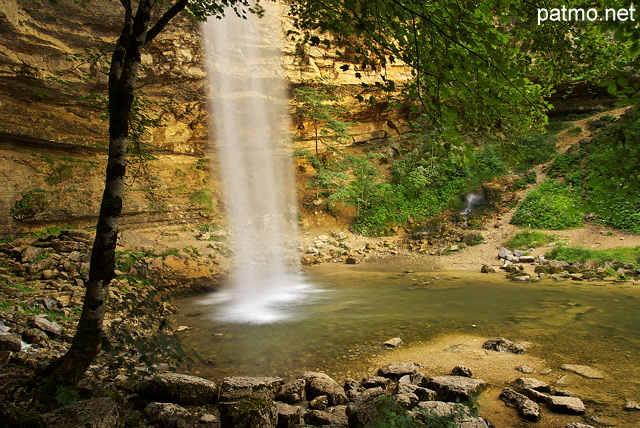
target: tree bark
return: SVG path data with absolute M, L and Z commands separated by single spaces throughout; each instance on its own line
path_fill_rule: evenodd
M 67 353 L 47 367 L 42 373 L 51 384 L 76 385 L 99 353 L 103 337 L 103 324 L 107 307 L 108 287 L 115 274 L 115 252 L 119 220 L 122 211 L 127 157 L 127 148 L 130 116 L 134 95 L 134 87 L 150 20 L 150 12 L 153 5 L 150 0 L 141 0 L 133 18 L 128 0 L 123 0 L 125 15 L 123 27 L 112 57 L 109 79 L 109 151 L 105 183 L 96 230 L 96 236 L 92 250 L 89 275 L 85 295 L 82 312 L 72 344 Z

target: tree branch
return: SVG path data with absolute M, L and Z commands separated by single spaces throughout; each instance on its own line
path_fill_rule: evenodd
M 147 33 L 145 41 L 145 45 L 146 44 L 150 43 L 165 27 L 169 22 L 172 19 L 185 8 L 188 4 L 190 0 L 178 0 L 175 4 L 164 13 Z

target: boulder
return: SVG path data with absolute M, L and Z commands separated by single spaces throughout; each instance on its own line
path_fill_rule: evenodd
M 566 271 L 569 266 L 568 262 L 555 260 L 550 260 L 549 263 L 549 273 L 557 273 L 561 272 Z
M 481 273 L 495 273 L 496 271 L 494 267 L 488 264 L 484 264 L 481 268 Z
M 161 373 L 149 377 L 140 382 L 136 386 L 137 392 L 154 400 L 163 401 L 186 405 L 202 405 L 214 402 L 217 395 L 217 388 L 215 383 L 203 378 L 183 374 L 173 373 Z
M 427 388 L 435 391 L 439 401 L 464 402 L 470 400 L 472 396 L 476 396 L 488 387 L 483 380 L 470 378 L 462 376 L 438 376 L 427 379 Z
M 150 421 L 158 426 L 169 428 L 188 428 L 190 425 L 186 422 L 190 414 L 187 410 L 180 406 L 172 403 L 167 403 L 153 402 L 145 406 L 144 413 Z
M 22 262 L 33 263 L 39 260 L 40 256 L 45 252 L 44 248 L 31 246 L 27 246 L 21 253 L 21 258 Z
M 552 391 L 550 386 L 546 383 L 537 379 L 533 378 L 526 378 L 522 377 L 524 378 L 519 378 L 514 381 L 514 385 L 518 390 L 529 389 L 536 390 L 540 392 L 551 393 Z
M 397 394 L 406 394 L 408 393 L 415 394 L 419 401 L 432 401 L 436 400 L 437 395 L 435 391 L 409 383 L 399 383 L 397 387 Z
M 232 401 L 219 402 L 218 407 L 220 415 L 220 424 L 221 428 L 275 428 L 278 423 L 278 408 L 273 399 L 273 393 L 265 389 L 252 393 L 252 395 L 241 397 Z
M 513 257 L 513 253 L 507 249 L 503 247 L 499 250 L 498 256 L 498 260 L 499 259 L 505 260 L 511 257 Z
M 407 409 L 411 409 L 420 401 L 417 395 L 413 393 L 409 392 L 407 393 L 400 393 L 396 394 L 393 398 L 394 398 L 395 403 Z
M 305 391 L 308 401 L 318 396 L 325 395 L 329 398 L 329 405 L 334 406 L 343 404 L 347 404 L 349 400 L 343 388 L 334 380 L 324 373 L 316 372 L 305 372 L 302 376 L 306 383 Z
M 534 273 L 539 274 L 551 274 L 552 272 L 552 270 L 548 264 L 541 264 L 543 265 L 539 265 L 535 266 L 534 271 Z
M 516 367 L 515 366 L 515 370 L 525 374 L 529 374 L 534 373 L 535 369 L 529 366 L 525 365 L 521 365 Z
M 327 409 L 329 403 L 329 399 L 326 395 L 322 395 L 322 396 L 315 397 L 314 399 L 309 402 L 309 406 L 307 406 L 311 409 L 318 410 L 323 410 L 323 411 Z
M 280 402 L 276 402 L 277 414 L 278 419 L 277 426 L 279 428 L 293 428 L 299 426 L 300 422 L 303 412 L 302 407 L 288 404 Z
M 360 260 L 358 257 L 350 255 L 345 259 L 345 263 L 348 264 L 357 264 L 361 261 Z
M 398 337 L 393 337 L 395 338 L 390 339 L 383 343 L 383 346 L 387 348 L 396 348 L 402 345 L 403 343 L 402 339 Z
M 535 402 L 523 395 L 509 388 L 504 388 L 499 397 L 503 401 L 509 405 L 517 409 L 520 414 L 524 419 L 535 422 L 539 421 L 540 415 L 540 408 Z
M 47 427 L 54 428 L 73 428 L 80 427 L 103 428 L 115 428 L 121 426 L 121 421 L 120 410 L 117 404 L 109 398 L 105 397 L 100 397 L 81 401 L 61 407 L 51 412 L 41 415 Z
M 236 399 L 250 396 L 257 392 L 266 391 L 268 395 L 273 397 L 280 392 L 285 380 L 279 377 L 257 377 L 237 376 L 225 377 L 221 389 L 220 401 L 232 401 Z
M 378 375 L 384 377 L 396 380 L 400 379 L 402 376 L 416 374 L 420 366 L 416 363 L 393 363 L 378 369 Z
M 386 400 L 390 402 L 391 397 L 381 389 L 372 389 L 363 393 L 347 405 L 346 412 L 349 427 L 360 427 L 379 419 L 380 413 L 380 405 Z
M 453 368 L 450 374 L 453 376 L 462 376 L 471 378 L 472 376 L 472 370 L 467 367 L 461 366 L 457 366 Z
M 32 326 L 39 329 L 43 331 L 53 338 L 55 338 L 61 335 L 63 331 L 63 329 L 60 325 L 53 321 L 48 320 L 45 316 L 37 315 L 32 318 L 31 323 Z
M 626 401 L 624 408 L 625 411 L 640 411 L 640 406 L 638 403 L 631 401 Z
M 305 388 L 306 383 L 304 379 L 296 379 L 292 381 L 285 383 L 276 394 L 276 399 L 285 403 L 292 404 L 297 403 L 306 399 Z
M 483 343 L 482 348 L 492 350 L 499 352 L 504 352 L 518 354 L 524 354 L 525 350 L 524 346 L 518 343 L 513 342 L 502 337 L 494 338 L 488 340 Z
M 347 378 L 344 383 L 344 389 L 348 396 L 351 400 L 361 394 L 365 390 L 358 381 L 352 378 Z
M 0 351 L 20 352 L 21 348 L 21 339 L 19 335 L 9 333 L 11 334 L 0 334 Z
M 379 387 L 385 389 L 389 385 L 391 381 L 389 378 L 381 376 L 371 376 L 371 377 L 363 379 L 361 386 L 367 389 L 372 388 Z
M 39 329 L 35 328 L 27 328 L 22 332 L 22 336 L 24 341 L 30 344 L 38 344 L 42 343 L 48 339 L 47 334 L 43 331 Z
M 549 394 L 533 389 L 520 389 L 519 392 L 527 397 L 537 403 L 544 403 L 548 402 Z
M 555 412 L 559 413 L 579 415 L 584 414 L 586 410 L 584 403 L 580 399 L 576 397 L 556 396 L 549 396 L 547 403 L 548 408 Z
M 305 413 L 303 417 L 306 424 L 317 426 L 345 427 L 348 425 L 348 420 L 346 412 L 346 405 L 339 405 L 331 408 L 325 411 L 319 410 L 311 410 Z

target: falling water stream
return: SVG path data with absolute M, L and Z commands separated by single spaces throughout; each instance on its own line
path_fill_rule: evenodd
M 203 29 L 207 69 L 210 87 L 210 111 L 213 119 L 211 125 L 215 139 L 215 157 L 218 161 L 226 198 L 226 211 L 232 236 L 232 245 L 235 267 L 228 284 L 223 290 L 213 295 L 205 302 L 214 305 L 216 318 L 232 322 L 261 324 L 284 320 L 291 316 L 293 308 L 303 301 L 303 296 L 312 289 L 298 274 L 297 235 L 297 221 L 293 169 L 288 134 L 288 100 L 286 96 L 280 50 L 281 32 L 279 19 L 272 8 L 267 8 L 262 19 L 249 12 L 244 19 L 237 16 L 229 9 L 222 20 L 211 19 L 203 25 Z

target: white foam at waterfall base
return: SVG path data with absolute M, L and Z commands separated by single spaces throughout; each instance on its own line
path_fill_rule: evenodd
M 225 322 L 256 324 L 266 324 L 300 318 L 300 308 L 306 303 L 311 302 L 310 296 L 319 291 L 305 280 L 301 274 L 292 274 L 288 273 L 281 276 L 273 276 L 251 282 L 252 286 L 259 290 L 257 294 L 251 290 L 244 290 L 233 287 L 227 288 L 213 294 L 207 298 L 205 302 L 213 305 L 215 309 L 214 319 Z
M 297 218 L 292 156 L 289 138 L 288 101 L 285 90 L 280 47 L 282 36 L 278 14 L 272 9 L 279 4 L 267 3 L 263 19 L 249 13 L 245 19 L 238 18 L 230 8 L 223 19 L 211 19 L 202 26 L 209 88 L 209 105 L 214 146 L 212 156 L 217 160 L 225 194 L 225 210 L 232 234 L 231 247 L 234 258 L 234 269 L 225 287 L 204 302 L 214 303 L 215 318 L 229 322 L 262 323 L 280 321 L 293 317 L 292 307 L 301 303 L 311 288 L 298 274 L 299 256 L 297 250 Z

